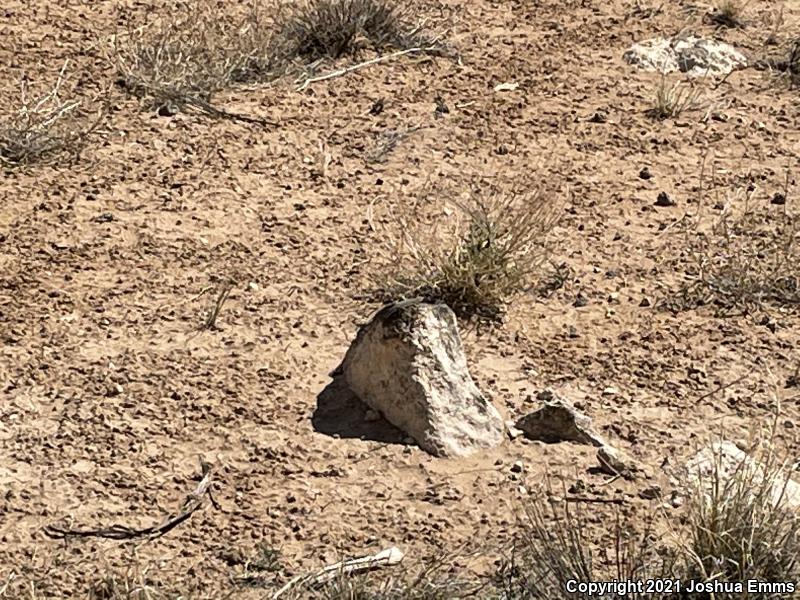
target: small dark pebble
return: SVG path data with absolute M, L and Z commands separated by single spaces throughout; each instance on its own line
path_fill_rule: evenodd
M 114 216 L 110 213 L 102 213 L 102 214 L 94 216 L 91 220 L 96 223 L 106 223 L 111 222 L 115 220 Z
M 652 178 L 652 174 L 649 170 L 648 167 L 643 167 L 639 173 L 639 177 L 644 180 L 648 180 Z
M 780 193 L 775 193 L 771 200 L 771 204 L 776 205 L 785 205 L 786 203 L 786 198 L 784 194 Z
M 667 193 L 662 191 L 659 194 L 655 203 L 655 206 L 664 207 L 668 207 L 675 206 L 676 203 L 671 199 Z

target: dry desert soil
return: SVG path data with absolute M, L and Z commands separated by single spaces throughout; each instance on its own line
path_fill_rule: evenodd
M 775 422 L 774 443 L 790 461 L 800 455 L 795 433 L 800 425 L 800 321 L 794 303 L 770 296 L 727 308 L 710 287 L 697 291 L 698 261 L 734 261 L 713 222 L 751 210 L 765 234 L 797 213 L 800 95 L 784 78 L 752 67 L 693 81 L 670 75 L 698 92 L 697 102 L 675 117 L 655 120 L 650 114 L 661 76 L 629 66 L 621 56 L 634 41 L 688 31 L 727 41 L 752 58 L 778 51 L 800 33 L 799 2 L 750 1 L 744 27 L 721 27 L 708 19 L 709 6 L 687 2 L 556 0 L 419 0 L 413 16 L 443 35 L 452 51 L 442 56 L 406 55 L 298 89 L 296 73 L 268 83 L 238 86 L 214 95 L 216 107 L 269 120 L 269 126 L 214 117 L 191 110 L 161 115 L 119 90 L 106 48 L 110 35 L 171 14 L 171 2 L 5 0 L 0 7 L 0 92 L 10 99 L 22 80 L 45 85 L 54 82 L 66 60 L 77 92 L 90 99 L 106 89 L 106 113 L 79 156 L 20 168 L 10 165 L 0 173 L 0 595 L 12 598 L 100 597 L 103 580 L 132 576 L 171 597 L 262 598 L 292 577 L 346 558 L 398 546 L 412 569 L 445 554 L 458 577 L 489 575 L 513 541 L 526 500 L 545 477 L 561 478 L 585 497 L 617 501 L 586 504 L 592 542 L 606 550 L 617 512 L 642 525 L 664 502 L 638 494 L 662 480 L 661 466 L 680 463 L 696 448 L 718 436 L 741 441 Z M 558 207 L 560 220 L 550 233 L 551 259 L 509 304 L 501 322 L 463 321 L 462 336 L 473 378 L 506 419 L 516 419 L 539 407 L 538 392 L 551 387 L 578 405 L 607 439 L 651 470 L 649 478 L 615 478 L 598 471 L 593 447 L 514 439 L 464 459 L 434 459 L 385 423 L 365 419 L 365 407 L 329 378 L 361 325 L 378 306 L 374 278 L 392 264 L 392 239 L 410 218 L 426 227 L 453 217 L 466 190 L 491 188 L 523 197 L 537 190 Z M 200 479 L 201 459 L 211 467 L 213 496 L 186 520 L 156 540 L 52 539 L 45 528 L 149 527 L 175 512 Z M 316 75 L 374 58 L 379 52 L 367 50 L 316 65 Z M 201 327 L 225 289 L 230 292 L 212 328 Z M 396 146 L 380 146 L 398 132 Z M 273 551 L 280 565 L 264 564 Z M 240 5 L 219 2 L 220 12 Z M 3 101 L 4 116 L 17 109 Z M 673 203 L 656 202 L 663 191 Z

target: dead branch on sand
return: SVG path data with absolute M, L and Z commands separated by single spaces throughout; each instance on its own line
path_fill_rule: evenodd
M 325 567 L 313 573 L 303 574 L 293 578 L 272 596 L 272 600 L 276 600 L 286 592 L 291 589 L 298 586 L 319 585 L 327 582 L 340 575 L 348 575 L 374 569 L 379 567 L 396 565 L 404 559 L 404 553 L 398 548 L 393 546 L 376 554 L 354 559 L 342 561 Z
M 168 516 L 161 524 L 143 529 L 136 529 L 116 524 L 104 529 L 89 530 L 73 529 L 65 529 L 50 525 L 44 528 L 45 535 L 53 539 L 64 539 L 78 537 L 96 537 L 108 539 L 123 540 L 136 539 L 146 537 L 153 539 L 164 535 L 186 520 L 202 506 L 204 498 L 208 497 L 215 508 L 220 508 L 211 493 L 211 470 L 210 465 L 201 459 L 202 478 L 198 485 L 186 498 L 178 513 Z
M 327 73 L 319 76 L 307 78 L 297 89 L 297 91 L 304 91 L 310 84 L 342 76 L 369 66 L 394 59 L 404 55 L 429 52 L 436 50 L 437 46 L 430 46 L 428 47 L 416 47 L 398 51 L 385 55 L 338 70 Z

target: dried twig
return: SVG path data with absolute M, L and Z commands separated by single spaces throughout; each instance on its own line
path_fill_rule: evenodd
M 222 286 L 213 306 L 208 315 L 205 322 L 201 327 L 202 330 L 213 330 L 216 326 L 216 320 L 221 311 L 222 307 L 227 299 L 233 287 L 233 283 L 229 282 Z
M 590 503 L 613 504 L 620 505 L 624 503 L 624 500 L 621 498 L 606 498 L 594 497 L 572 496 L 568 496 L 563 499 L 567 502 L 576 503 Z
M 393 546 L 376 554 L 349 560 L 342 561 L 325 567 L 315 572 L 308 574 L 302 574 L 293 578 L 273 595 L 271 599 L 276 600 L 289 590 L 298 586 L 313 586 L 323 584 L 342 574 L 348 575 L 369 570 L 380 567 L 396 565 L 404 559 L 404 553 L 398 548 Z
M 49 537 L 55 539 L 65 539 L 77 537 L 96 537 L 108 539 L 127 540 L 145 537 L 153 539 L 164 535 L 186 520 L 197 510 L 202 506 L 204 498 L 208 496 L 214 506 L 219 508 L 210 491 L 211 481 L 211 470 L 210 465 L 201 459 L 202 478 L 198 485 L 186 498 L 178 513 L 168 516 L 162 523 L 156 526 L 138 529 L 116 524 L 107 528 L 91 530 L 81 530 L 65 529 L 50 525 L 46 526 L 43 531 Z
M 416 53 L 432 52 L 438 50 L 438 46 L 430 46 L 426 47 L 416 47 L 398 51 L 341 69 L 324 74 L 319 76 L 308 78 L 297 88 L 297 91 L 304 91 L 310 84 L 342 76 L 361 69 L 375 64 L 388 61 L 399 57 L 405 55 Z

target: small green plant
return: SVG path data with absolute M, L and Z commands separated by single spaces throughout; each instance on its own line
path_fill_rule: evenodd
M 693 108 L 697 106 L 700 93 L 688 84 L 680 83 L 670 83 L 666 74 L 662 74 L 655 89 L 654 101 L 654 105 L 648 112 L 649 116 L 655 119 L 661 120 L 678 117 L 685 111 Z
M 456 203 L 447 231 L 421 227 L 399 219 L 401 234 L 396 248 L 391 249 L 387 262 L 388 274 L 379 274 L 379 284 L 386 299 L 421 296 L 430 301 L 446 303 L 460 316 L 498 319 L 516 295 L 536 287 L 540 270 L 549 255 L 548 236 L 559 216 L 553 203 L 537 193 L 524 195 L 492 193 L 486 196 L 475 191 L 465 202 Z

